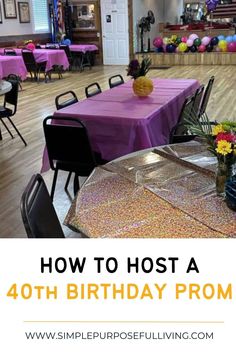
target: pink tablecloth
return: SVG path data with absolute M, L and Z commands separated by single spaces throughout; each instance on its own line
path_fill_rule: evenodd
M 0 79 L 1 79 L 8 76 L 10 74 L 14 74 L 20 77 L 21 77 L 22 80 L 26 79 L 27 75 L 27 70 L 24 63 L 23 58 L 20 56 L 0 56 Z
M 54 64 L 55 65 L 59 65 L 63 66 L 64 71 L 65 70 L 69 67 L 69 63 L 66 54 L 64 50 L 56 49 L 35 49 L 33 52 L 36 62 L 40 63 L 41 62 L 47 62 L 46 68 L 46 72 L 52 70 Z M 21 55 L 22 50 L 18 48 L 14 49 L 17 54 L 17 55 Z M 0 48 L 0 54 L 4 54 L 4 48 Z
M 67 116 L 79 118 L 86 124 L 94 151 L 101 153 L 102 158 L 109 161 L 132 152 L 169 143 L 169 136 L 171 130 L 177 122 L 184 101 L 186 97 L 194 92 L 199 86 L 198 81 L 188 79 L 184 80 L 174 79 L 154 79 L 154 85 L 155 87 L 153 92 L 149 97 L 143 98 L 139 98 L 133 94 L 131 81 L 95 96 L 55 112 L 54 116 Z M 44 155 L 43 167 L 42 172 L 48 169 L 47 159 Z

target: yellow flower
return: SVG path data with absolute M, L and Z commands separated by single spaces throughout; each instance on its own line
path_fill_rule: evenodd
M 212 135 L 215 136 L 219 134 L 220 133 L 221 133 L 225 132 L 224 128 L 222 124 L 219 124 L 215 125 L 212 129 Z
M 226 141 L 227 140 L 220 140 L 217 145 L 216 152 L 220 154 L 225 156 L 226 155 L 232 152 L 233 150 L 232 151 L 231 143 Z

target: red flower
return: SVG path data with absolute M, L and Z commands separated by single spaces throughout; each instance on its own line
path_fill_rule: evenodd
M 219 133 L 216 137 L 216 143 L 217 143 L 222 140 L 224 140 L 228 142 L 232 142 L 230 143 L 236 142 L 236 136 L 234 134 L 226 132 L 222 132 L 224 133 Z

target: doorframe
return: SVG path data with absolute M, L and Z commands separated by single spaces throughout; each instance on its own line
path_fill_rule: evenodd
M 134 53 L 133 38 L 134 37 L 133 32 L 133 0 L 128 0 L 128 24 L 129 42 L 129 58 L 131 61 L 134 57 Z M 101 4 L 101 0 L 99 0 L 99 9 L 100 15 L 101 33 L 101 48 L 102 54 L 101 52 L 102 63 L 103 61 L 103 41 L 102 22 L 102 17 Z M 103 64 L 104 66 L 104 63 Z

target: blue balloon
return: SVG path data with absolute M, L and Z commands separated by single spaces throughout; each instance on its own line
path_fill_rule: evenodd
M 232 36 L 228 36 L 224 39 L 229 43 L 233 41 L 233 37 Z
M 225 40 L 225 37 L 223 35 L 219 35 L 218 37 L 219 41 L 221 40 Z
M 71 45 L 71 40 L 69 39 L 64 39 L 62 42 L 63 45 L 69 45 L 67 46 Z
M 163 53 L 164 52 L 164 48 L 162 47 L 158 47 L 160 48 L 156 48 L 156 52 L 159 53 Z
M 233 36 L 233 41 L 236 42 L 236 34 L 234 35 Z

